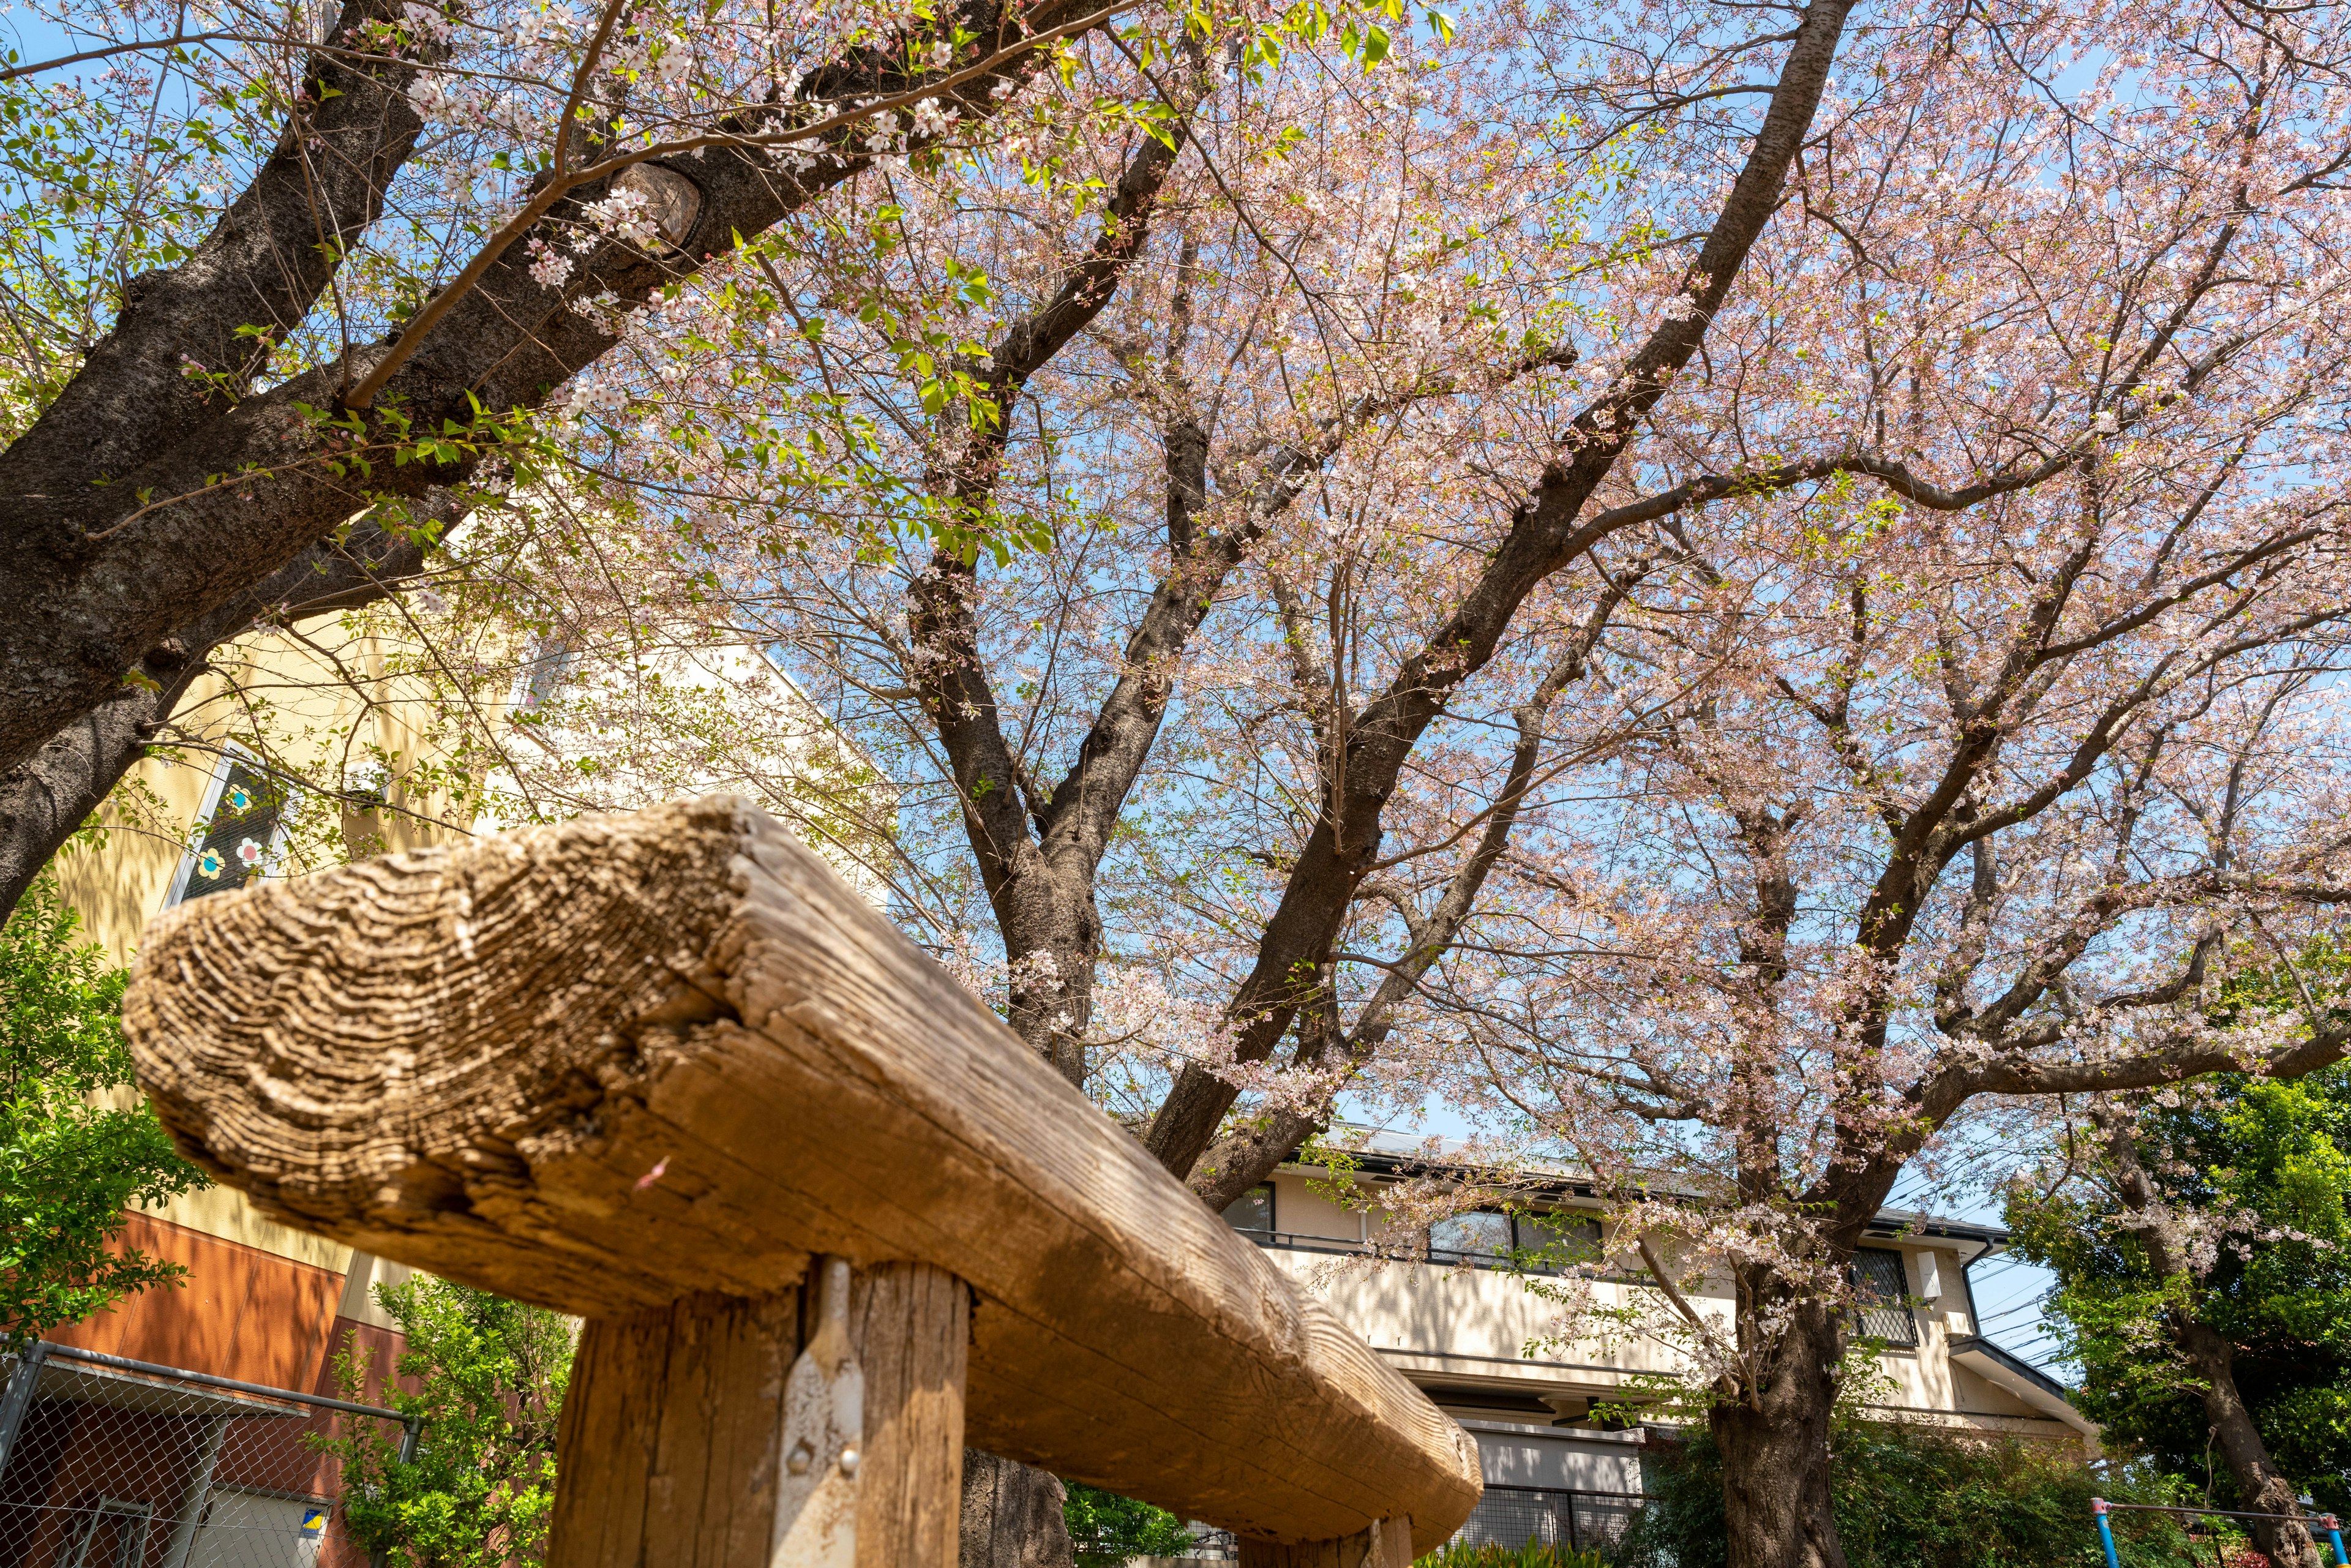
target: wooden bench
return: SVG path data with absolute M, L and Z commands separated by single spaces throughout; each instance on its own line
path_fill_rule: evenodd
M 1472 1439 L 1150 1157 L 778 824 L 742 800 L 721 797 L 369 862 L 183 905 L 152 926 L 124 1009 L 141 1081 L 182 1148 L 273 1218 L 381 1256 L 587 1319 L 562 1422 L 551 1568 L 929 1568 L 956 1562 L 961 1454 L 965 1442 L 1235 1531 L 1248 1563 L 1395 1568 L 1451 1535 L 1482 1487 Z

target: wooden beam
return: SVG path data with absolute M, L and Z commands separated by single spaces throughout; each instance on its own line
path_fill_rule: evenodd
M 277 1218 L 442 1274 L 592 1318 L 625 1318 L 705 1289 L 755 1299 L 793 1284 L 810 1253 L 933 1264 L 975 1289 L 967 1415 L 971 1443 L 1262 1539 L 1332 1541 L 1407 1513 L 1425 1550 L 1452 1534 L 1480 1493 L 1476 1449 L 1467 1435 L 1182 1186 L 785 831 L 747 803 L 717 798 L 382 859 L 183 904 L 152 925 L 124 1014 L 143 1082 L 182 1148 Z
M 1374 1521 L 1367 1529 L 1339 1540 L 1283 1544 L 1245 1538 L 1238 1541 L 1240 1568 L 1410 1568 L 1414 1560 L 1411 1522 L 1402 1518 Z

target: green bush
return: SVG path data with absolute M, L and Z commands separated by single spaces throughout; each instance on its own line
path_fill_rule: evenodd
M 309 1438 L 313 1447 L 342 1459 L 348 1522 L 358 1543 L 392 1568 L 517 1568 L 543 1561 L 555 1484 L 555 1437 L 573 1353 L 572 1328 L 559 1314 L 453 1282 L 419 1276 L 375 1291 L 376 1299 L 404 1333 L 406 1347 L 392 1370 L 421 1385 L 416 1394 L 393 1385 L 381 1396 L 392 1407 L 421 1420 L 421 1441 L 411 1461 L 398 1458 L 398 1430 L 383 1431 L 374 1423 L 355 1423 L 339 1436 Z M 363 1401 L 370 1388 L 370 1356 L 348 1344 L 335 1358 L 343 1397 Z
M 1117 1568 L 1134 1556 L 1173 1556 L 1191 1548 L 1192 1535 L 1176 1516 L 1147 1503 L 1074 1481 L 1067 1481 L 1064 1515 L 1076 1562 L 1083 1568 Z
M 1530 1542 L 1515 1549 L 1493 1544 L 1473 1545 L 1455 1542 L 1418 1560 L 1416 1568 L 1604 1568 L 1604 1560 L 1599 1552 Z
M 152 1205 L 210 1184 L 204 1174 L 181 1158 L 150 1105 L 135 1090 L 130 1051 L 121 1033 L 120 1009 L 127 976 L 80 935 L 78 919 L 45 873 L 0 924 L 0 1350 L 12 1350 L 60 1324 L 78 1321 L 149 1288 L 179 1285 L 186 1270 L 120 1244 L 128 1205 Z
M 2103 1555 L 2088 1505 L 2093 1495 L 2133 1502 L 2176 1502 L 2169 1482 L 2144 1466 L 2115 1466 L 2099 1472 L 2035 1444 L 1946 1437 L 1915 1427 L 1856 1422 L 1841 1425 L 1832 1443 L 1832 1482 L 1839 1534 L 1851 1568 L 2102 1568 Z M 1621 1568 L 1725 1568 L 1727 1557 L 1719 1453 L 1710 1437 L 1700 1432 L 1649 1467 L 1645 1488 L 1651 1499 L 1616 1553 Z M 2187 1537 L 2170 1515 L 2124 1513 L 2113 1516 L 2125 1568 L 2199 1568 Z

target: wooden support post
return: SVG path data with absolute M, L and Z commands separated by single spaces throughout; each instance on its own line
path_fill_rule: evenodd
M 1240 1568 L 1411 1568 L 1413 1558 L 1409 1519 L 1401 1517 L 1374 1521 L 1365 1530 L 1338 1540 L 1286 1544 L 1240 1538 L 1238 1542 Z
M 587 1323 L 574 1362 L 559 1434 L 558 1484 L 548 1568 L 768 1568 L 777 1490 L 778 1422 L 786 1377 L 799 1350 L 800 1291 L 795 1287 L 756 1301 L 701 1294 L 623 1319 Z
M 958 1559 L 964 1439 L 965 1375 L 969 1335 L 969 1290 L 947 1271 L 924 1263 L 890 1263 L 860 1272 L 851 1306 L 851 1333 L 864 1375 L 866 1454 L 857 1514 L 856 1568 L 952 1568 Z
M 559 1439 L 559 1485 L 547 1568 L 952 1568 L 956 1562 L 969 1291 L 958 1280 L 929 1264 L 891 1263 L 852 1273 L 838 1260 L 819 1260 L 805 1308 L 799 1286 L 757 1300 L 701 1294 L 624 1319 L 589 1322 L 578 1350 Z M 802 1436 L 792 1421 L 796 1392 L 803 1427 L 814 1397 L 819 1447 L 828 1416 L 853 1411 L 854 1437 L 835 1432 L 831 1453 L 791 1453 Z M 831 1290 L 847 1291 L 832 1333 L 824 1329 Z M 833 1394 L 845 1366 L 857 1389 L 843 1405 Z M 802 1364 L 803 1350 L 826 1364 Z

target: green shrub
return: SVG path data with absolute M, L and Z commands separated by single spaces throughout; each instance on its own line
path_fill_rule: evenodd
M 394 1372 L 421 1385 L 414 1395 L 396 1385 L 383 1391 L 386 1404 L 421 1420 L 421 1441 L 412 1460 L 399 1459 L 396 1431 L 360 1422 L 332 1437 L 309 1438 L 313 1447 L 342 1459 L 348 1523 L 357 1542 L 392 1568 L 519 1568 L 543 1561 L 555 1484 L 555 1437 L 574 1348 L 570 1325 L 560 1314 L 450 1281 L 420 1275 L 398 1284 L 376 1287 L 375 1298 L 406 1336 Z M 343 1397 L 363 1401 L 369 1390 L 370 1356 L 347 1344 L 334 1363 Z
M 2103 1555 L 2088 1505 L 2093 1495 L 2136 1502 L 2174 1502 L 2169 1482 L 2141 1464 L 2095 1470 L 2035 1444 L 1946 1437 L 1915 1427 L 1856 1422 L 1841 1425 L 1833 1442 L 1832 1481 L 1840 1539 L 1851 1568 L 2102 1568 Z M 1622 1568 L 1725 1568 L 1727 1557 L 1719 1453 L 1710 1437 L 1700 1432 L 1646 1469 L 1649 1502 L 1616 1554 Z M 2199 1568 L 2187 1537 L 2172 1516 L 2119 1512 L 2113 1522 L 2125 1568 Z
M 1419 1560 L 1416 1568 L 1604 1568 L 1604 1560 L 1598 1552 L 1531 1542 L 1514 1549 L 1493 1544 L 1470 1545 L 1456 1542 Z
M 210 1184 L 204 1174 L 181 1158 L 148 1103 L 136 1092 L 131 1058 L 119 1014 L 127 976 L 80 935 L 78 918 L 44 873 L 0 925 L 0 1350 L 12 1350 L 53 1328 L 112 1308 L 120 1300 L 148 1289 L 182 1283 L 186 1269 L 120 1244 L 130 1204 L 152 1205 Z
M 1147 1503 L 1074 1481 L 1067 1481 L 1064 1517 L 1077 1563 L 1083 1568 L 1117 1568 L 1134 1556 L 1175 1556 L 1192 1546 L 1192 1535 L 1176 1516 Z

